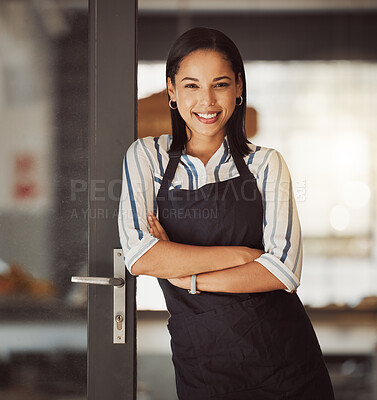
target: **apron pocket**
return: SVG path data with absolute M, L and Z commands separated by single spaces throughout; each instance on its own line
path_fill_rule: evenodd
M 275 325 L 278 329 L 270 329 L 270 345 L 271 353 L 276 354 L 276 369 L 277 377 L 279 377 L 280 387 L 287 391 L 294 390 L 294 388 L 314 378 L 317 374 L 318 369 L 326 370 L 321 350 L 314 330 L 310 320 L 297 294 L 291 294 L 286 292 L 276 293 L 272 299 L 276 307 L 276 312 L 271 324 Z M 319 381 L 317 386 L 322 385 Z
M 266 339 L 264 334 L 265 330 L 264 325 L 268 316 L 264 293 L 247 300 L 235 303 L 207 312 L 188 317 L 187 326 L 202 375 L 211 396 L 246 390 L 251 390 L 269 384 L 274 374 L 274 367 Z
M 208 392 L 198 365 L 196 356 L 184 319 L 178 318 L 170 317 L 167 325 L 171 338 L 172 360 L 174 367 L 177 392 L 179 399 L 203 399 L 208 397 Z

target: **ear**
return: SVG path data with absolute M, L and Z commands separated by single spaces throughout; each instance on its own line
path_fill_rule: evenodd
M 168 91 L 170 98 L 173 102 L 176 102 L 175 89 L 175 88 L 172 82 L 170 77 L 168 77 L 167 84 Z
M 238 74 L 238 76 L 236 84 L 237 97 L 240 97 L 242 95 L 243 89 L 243 83 L 240 71 Z

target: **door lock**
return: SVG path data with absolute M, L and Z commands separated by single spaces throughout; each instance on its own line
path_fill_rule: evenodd
M 122 330 L 122 325 L 123 319 L 122 315 L 117 315 L 115 319 L 117 323 L 117 328 L 118 330 Z
M 113 254 L 113 263 L 114 277 L 109 278 L 91 277 L 79 277 L 75 276 L 71 277 L 71 281 L 75 283 L 80 283 L 102 285 L 113 286 L 113 344 L 124 344 L 125 342 L 126 327 L 124 322 L 126 317 L 126 286 L 125 267 L 123 259 L 123 254 L 121 249 L 114 249 Z

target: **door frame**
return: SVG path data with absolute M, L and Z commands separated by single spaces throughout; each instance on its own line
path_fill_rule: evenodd
M 126 150 L 137 137 L 137 0 L 89 0 L 89 117 L 88 232 L 88 276 L 113 277 L 113 250 L 120 247 L 118 232 L 117 218 L 121 188 L 122 161 Z M 102 400 L 106 398 L 125 399 L 136 399 L 137 378 L 136 359 L 136 278 L 126 272 L 126 344 L 113 344 L 113 288 L 89 285 L 88 292 L 88 322 L 87 395 L 89 400 Z

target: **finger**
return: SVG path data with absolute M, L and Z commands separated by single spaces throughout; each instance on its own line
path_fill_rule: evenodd
M 153 217 L 153 215 L 149 210 L 148 215 L 148 221 L 151 227 L 153 227 L 155 224 Z
M 159 234 L 163 240 L 169 241 L 169 238 L 165 231 L 162 227 L 158 220 L 155 221 L 157 221 L 156 224 Z
M 153 218 L 152 216 L 153 220 L 153 221 L 157 230 L 162 237 L 167 237 L 166 233 L 162 226 L 158 220 L 154 215 Z
M 149 228 L 149 233 L 153 234 L 152 235 L 157 237 L 159 233 L 158 232 L 157 227 L 156 229 L 155 223 L 149 211 L 148 213 L 148 222 L 150 227 Z
M 149 232 L 154 236 L 159 239 L 164 240 L 169 240 L 164 230 L 160 224 L 158 220 L 153 214 L 152 212 L 148 212 L 148 220 L 150 224 L 150 227 Z
M 149 233 L 158 238 L 161 239 L 161 236 L 157 228 L 153 222 L 151 222 L 150 225 L 151 225 L 149 229 Z
M 155 223 L 155 219 L 153 218 L 153 214 L 148 213 L 148 221 L 150 226 L 150 230 L 151 228 L 153 232 L 157 234 L 158 232 L 158 230 Z
M 161 238 L 164 240 L 168 240 L 169 242 L 169 238 L 159 221 L 154 214 L 151 215 L 153 226 L 154 231 L 157 231 L 160 238 Z

